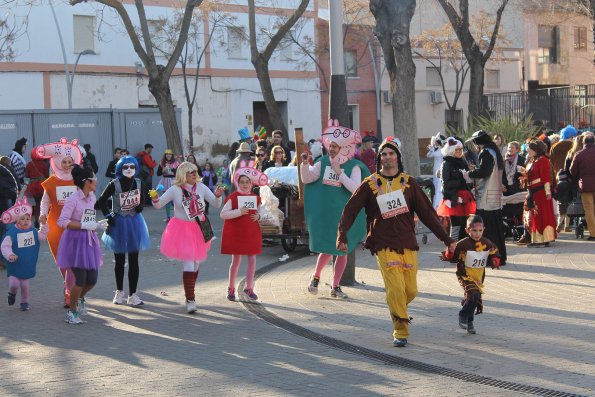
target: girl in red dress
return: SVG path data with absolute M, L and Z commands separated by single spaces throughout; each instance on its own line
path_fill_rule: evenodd
M 554 213 L 552 195 L 552 178 L 550 162 L 546 155 L 547 147 L 544 142 L 537 140 L 531 142 L 528 149 L 529 155 L 532 159 L 526 168 L 526 179 L 529 190 L 529 195 L 525 203 L 525 207 L 530 213 L 530 224 L 531 242 L 527 247 L 540 247 L 549 246 L 549 243 L 555 241 L 556 235 L 556 221 Z
M 262 253 L 262 235 L 259 222 L 261 215 L 265 215 L 261 211 L 261 200 L 256 194 L 252 193 L 252 186 L 265 186 L 268 182 L 267 176 L 254 168 L 252 160 L 247 165 L 242 161 L 234 175 L 234 183 L 237 190 L 226 198 L 225 204 L 220 214 L 224 222 L 222 234 L 221 254 L 232 254 L 232 260 L 229 272 L 229 283 L 227 299 L 235 302 L 235 282 L 243 254 L 248 257 L 248 266 L 246 276 L 246 287 L 243 293 L 251 300 L 259 299 L 253 290 L 253 286 L 256 263 L 256 256 Z

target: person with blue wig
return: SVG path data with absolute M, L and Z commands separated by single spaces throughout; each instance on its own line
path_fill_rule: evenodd
M 139 171 L 139 164 L 134 156 L 124 156 L 116 163 L 115 172 L 116 178 L 109 182 L 96 204 L 108 220 L 108 227 L 101 239 L 107 248 L 115 253 L 115 267 L 116 289 L 113 304 L 122 304 L 125 297 L 123 284 L 126 254 L 128 254 L 128 269 L 129 292 L 126 304 L 133 306 L 138 306 L 144 303 L 136 294 L 139 276 L 139 266 L 138 262 L 139 252 L 148 248 L 150 244 L 148 229 L 142 213 L 144 205 L 141 180 L 137 178 Z M 108 204 L 110 198 L 112 204 L 110 209 Z

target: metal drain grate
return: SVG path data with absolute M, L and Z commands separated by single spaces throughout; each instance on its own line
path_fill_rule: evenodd
M 461 380 L 467 382 L 489 386 L 507 390 L 542 396 L 561 397 L 579 397 L 580 395 L 544 388 L 496 379 L 446 368 L 388 354 L 359 346 L 317 333 L 283 319 L 268 310 L 258 302 L 240 300 L 244 307 L 250 312 L 267 322 L 294 334 L 325 345 L 342 351 L 360 356 L 386 364 L 408 368 L 427 373 L 439 375 Z M 257 270 L 255 278 L 257 279 L 266 273 L 284 264 L 302 258 L 297 256 L 288 261 L 272 263 Z M 244 288 L 245 279 L 240 282 L 240 289 Z

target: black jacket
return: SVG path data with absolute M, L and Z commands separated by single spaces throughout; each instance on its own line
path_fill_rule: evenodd
M 454 203 L 457 203 L 458 191 L 461 190 L 468 190 L 468 187 L 461 170 L 468 170 L 467 162 L 464 157 L 459 159 L 451 156 L 446 156 L 441 164 L 442 192 L 445 200 L 450 200 Z
M 0 198 L 7 198 L 15 201 L 17 196 L 17 185 L 15 185 L 15 180 L 17 181 L 19 190 L 22 188 L 17 178 L 15 173 L 11 167 L 0 166 Z

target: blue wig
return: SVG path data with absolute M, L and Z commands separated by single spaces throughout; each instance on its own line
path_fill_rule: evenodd
M 135 173 L 134 177 L 138 176 L 139 172 L 140 172 L 139 165 L 135 157 L 133 156 L 128 155 L 118 159 L 120 160 L 116 163 L 115 170 L 115 174 L 117 178 L 119 178 L 123 177 L 122 170 L 123 165 L 126 164 L 133 164 L 135 167 Z

